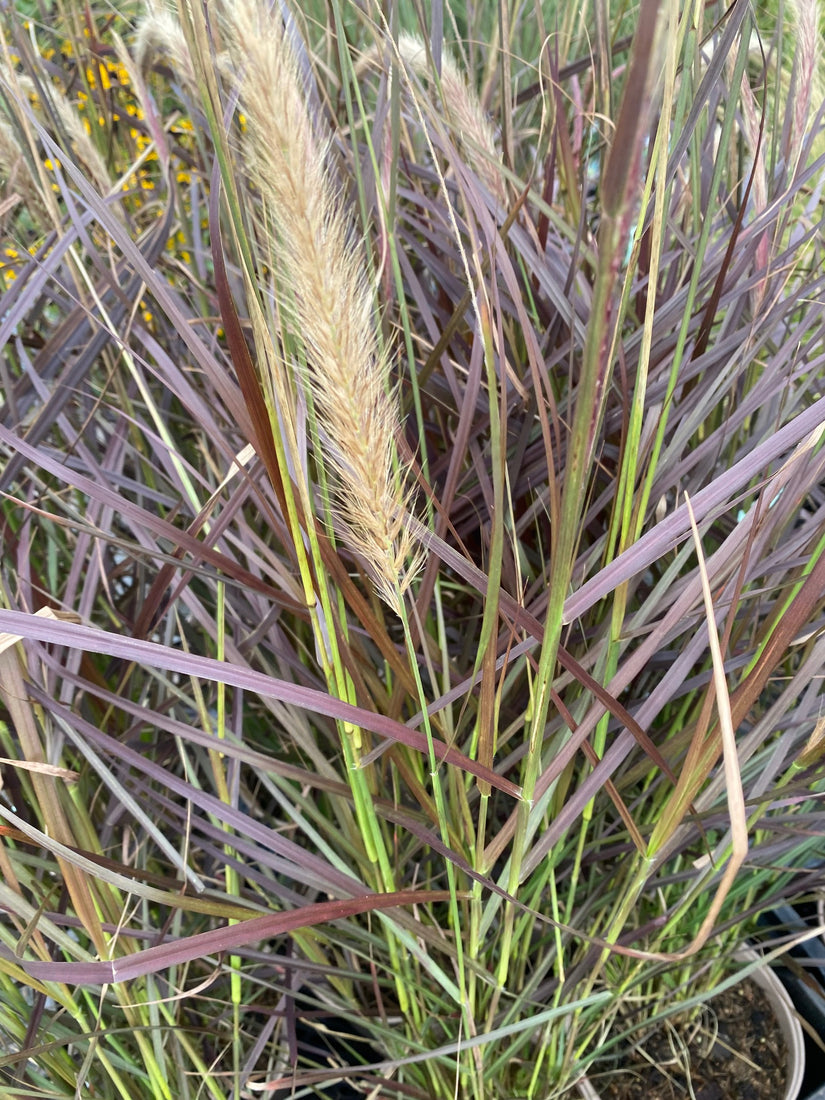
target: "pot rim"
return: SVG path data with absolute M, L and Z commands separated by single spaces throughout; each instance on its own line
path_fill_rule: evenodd
M 789 995 L 774 971 L 766 963 L 745 975 L 753 980 L 768 997 L 780 1028 L 787 1050 L 787 1061 L 788 1075 L 783 1100 L 797 1100 L 801 1091 L 805 1067 L 805 1047 L 803 1030 Z M 584 1076 L 577 1084 L 579 1095 L 585 1100 L 600 1100 L 600 1094 L 589 1079 Z M 753 948 L 745 946 L 736 952 L 736 958 L 743 962 L 752 963 L 762 958 Z
M 803 1031 L 790 997 L 774 970 L 768 965 L 762 965 L 748 975 L 767 994 L 775 1013 L 786 1044 L 788 1055 L 788 1077 L 783 1100 L 796 1100 L 801 1091 L 805 1067 L 805 1048 Z M 747 948 L 738 953 L 738 957 L 751 961 L 760 957 L 753 949 Z

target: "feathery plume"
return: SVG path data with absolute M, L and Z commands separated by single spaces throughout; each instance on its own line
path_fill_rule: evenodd
M 750 148 L 753 158 L 752 215 L 754 220 L 766 209 L 768 197 L 767 174 L 765 160 L 765 143 L 759 140 L 760 129 L 758 107 L 745 71 L 741 78 L 741 113 L 743 134 Z M 757 244 L 755 256 L 756 270 L 762 272 L 760 280 L 751 293 L 751 305 L 755 316 L 761 306 L 767 286 L 768 278 L 768 265 L 770 248 L 769 235 L 764 233 Z
M 372 297 L 362 262 L 327 167 L 328 141 L 320 138 L 309 112 L 305 88 L 281 18 L 256 0 L 235 0 L 225 8 L 225 40 L 233 70 L 238 74 L 241 108 L 246 116 L 245 151 L 252 177 L 276 230 L 275 250 L 281 267 L 280 284 L 288 289 L 294 324 L 303 342 L 309 364 L 309 383 L 322 437 L 323 458 L 333 470 L 335 502 L 348 544 L 365 562 L 380 594 L 394 608 L 418 567 L 408 523 L 409 492 L 395 463 L 399 414 L 395 400 L 388 394 L 388 363 L 379 348 Z
M 819 72 L 819 60 L 821 53 L 821 42 L 819 30 L 819 0 L 791 0 L 791 8 L 797 31 L 797 81 L 796 92 L 793 108 L 793 121 L 792 156 L 798 158 L 804 142 L 813 93 L 818 82 Z
M 71 151 L 85 169 L 88 176 L 102 194 L 106 194 L 111 186 L 111 179 L 104 160 L 84 128 L 82 119 L 69 99 L 53 83 L 40 88 L 27 76 L 0 66 L 0 84 L 10 92 L 8 102 L 12 103 L 24 96 L 28 98 L 29 102 L 39 115 L 44 114 L 39 108 L 41 94 L 47 94 L 53 109 L 71 142 Z M 2 141 L 0 153 L 7 168 L 23 172 L 23 166 L 19 160 L 19 142 L 15 141 L 18 147 L 18 155 L 10 165 L 7 153 L 9 129 Z M 31 178 L 31 186 L 39 190 L 37 179 Z M 28 190 L 29 185 L 21 182 L 20 186 Z
M 8 122 L 0 118 L 0 175 L 3 179 L 2 194 L 5 200 L 16 194 L 38 227 L 44 226 L 48 220 L 48 214 L 43 202 L 37 182 L 32 176 L 27 162 L 22 152 L 19 136 Z
M 197 87 L 189 51 L 182 28 L 176 17 L 158 0 L 149 0 L 146 14 L 138 26 L 133 49 L 136 63 L 144 78 L 155 59 L 159 56 L 166 56 L 175 72 L 192 88 Z
M 459 139 L 470 166 L 493 198 L 503 207 L 508 203 L 502 170 L 501 154 L 497 146 L 494 131 L 474 89 L 470 85 L 449 51 L 442 53 L 442 67 L 440 81 L 443 101 L 452 129 Z M 423 39 L 402 31 L 398 39 L 398 55 L 407 67 L 419 78 L 432 80 L 432 71 Z M 369 66 L 373 67 L 383 62 L 384 51 L 375 45 L 362 59 L 359 70 Z

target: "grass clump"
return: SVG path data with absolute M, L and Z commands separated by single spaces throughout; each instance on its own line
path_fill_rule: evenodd
M 644 3 L 634 17 L 600 3 L 592 39 L 581 11 L 544 5 L 532 18 L 434 7 L 430 24 L 348 3 L 315 8 L 229 0 L 208 10 L 188 5 L 4 13 L 0 151 L 3 167 L 0 631 L 3 753 L 0 1093 L 163 1097 L 339 1094 L 500 1099 L 557 1097 L 678 1005 L 703 1002 L 739 967 L 734 954 L 766 908 L 811 892 L 822 853 L 822 623 L 825 583 L 822 423 L 822 116 L 805 90 L 819 80 L 818 9 L 797 4 L 793 36 L 779 14 Z

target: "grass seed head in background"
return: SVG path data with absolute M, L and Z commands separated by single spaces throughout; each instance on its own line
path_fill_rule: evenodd
M 2 12 L 0 402 L 0 747 L 5 764 L 0 802 L 0 1074 L 8 1094 L 74 1096 L 83 1081 L 104 1097 L 336 1096 L 342 1077 L 357 1096 L 549 1100 L 602 1070 L 680 1002 L 711 997 L 763 909 L 810 892 L 822 854 L 825 541 L 822 234 L 823 130 L 818 6 L 798 0 L 792 36 L 781 19 L 741 3 L 704 9 L 644 2 L 637 16 L 599 3 L 595 38 L 573 6 L 441 8 L 422 26 L 408 5 L 227 3 L 65 8 L 53 17 Z
M 424 81 L 432 80 L 438 85 L 440 105 L 446 111 L 452 133 L 460 140 L 469 165 L 503 210 L 506 204 L 506 186 L 494 130 L 475 93 L 449 51 L 441 53 L 441 72 L 435 73 L 425 42 L 419 36 L 401 30 L 396 47 L 390 46 L 390 52 L 381 53 L 378 42 L 363 58 L 356 72 L 359 76 L 367 67 L 385 69 L 396 55 L 411 72 Z

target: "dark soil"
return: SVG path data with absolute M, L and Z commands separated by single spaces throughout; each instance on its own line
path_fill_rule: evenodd
M 644 1039 L 621 1060 L 620 1067 L 611 1073 L 593 1073 L 591 1079 L 603 1100 L 689 1100 L 691 1093 L 696 1100 L 782 1100 L 786 1079 L 786 1053 L 783 1038 L 765 994 L 753 982 L 746 981 L 714 999 L 701 1017 L 679 1027 L 678 1018 L 668 1021 L 669 1027 Z

